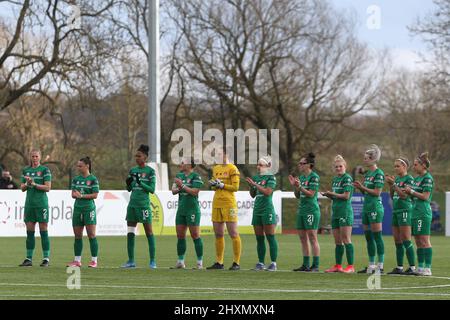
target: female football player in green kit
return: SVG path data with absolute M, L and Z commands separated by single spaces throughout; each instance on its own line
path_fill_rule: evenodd
M 397 266 L 387 274 L 415 275 L 415 257 L 414 248 L 411 239 L 411 225 L 412 199 L 405 191 L 405 187 L 411 187 L 413 183 L 413 177 L 407 173 L 411 162 L 405 157 L 398 157 L 394 162 L 394 169 L 396 176 L 386 176 L 386 181 L 390 187 L 390 194 L 393 200 L 392 230 L 396 249 L 396 254 Z M 410 267 L 405 272 L 403 269 L 403 259 L 406 250 L 407 259 Z
M 324 271 L 328 273 L 334 272 L 353 273 L 355 272 L 354 265 L 354 248 L 351 239 L 353 220 L 353 211 L 351 201 L 354 187 L 353 186 L 353 179 L 346 171 L 347 163 L 341 155 L 337 155 L 334 160 L 334 168 L 336 175 L 332 181 L 332 191 L 327 191 L 322 194 L 332 200 L 332 228 L 336 246 L 335 249 L 335 258 L 336 264 L 332 267 Z M 342 262 L 344 250 L 346 253 L 348 265 L 346 268 L 342 268 Z
M 26 259 L 19 265 L 25 267 L 32 266 L 32 259 L 35 246 L 35 228 L 37 222 L 39 225 L 43 254 L 43 260 L 40 267 L 49 267 L 50 243 L 48 233 L 49 210 L 47 192 L 51 191 L 51 173 L 48 167 L 40 165 L 41 157 L 41 152 L 38 150 L 31 150 L 30 155 L 31 165 L 24 168 L 22 172 L 21 181 L 21 188 L 22 192 L 27 192 L 24 213 L 24 221 L 26 225 L 27 234 L 26 243 Z
M 250 186 L 250 195 L 254 198 L 256 198 L 254 203 L 252 223 L 256 237 L 257 243 L 257 252 L 259 261 L 256 265 L 254 270 L 258 271 L 262 270 L 273 271 L 277 271 L 277 265 L 276 263 L 278 251 L 278 245 L 275 236 L 275 230 L 277 221 L 272 199 L 272 195 L 276 185 L 276 178 L 271 172 L 272 162 L 271 158 L 266 156 L 258 160 L 257 167 L 258 175 L 246 179 Z M 270 265 L 266 268 L 264 263 L 266 251 L 265 240 L 265 236 L 269 244 L 271 261 Z
M 292 271 L 311 272 L 319 272 L 319 264 L 320 248 L 317 237 L 317 233 L 320 221 L 320 210 L 318 202 L 319 176 L 313 170 L 315 163 L 315 156 L 312 152 L 301 158 L 298 167 L 301 174 L 298 178 L 291 175 L 289 177 L 290 184 L 294 187 L 295 196 L 300 199 L 298 208 L 296 225 L 302 246 L 303 258 L 303 264 L 299 267 Z M 313 254 L 313 262 L 310 267 L 310 243 Z
M 151 269 L 157 269 L 155 255 L 156 250 L 155 245 L 155 238 L 152 229 L 152 214 L 150 204 L 150 199 L 149 194 L 155 192 L 156 178 L 154 169 L 146 165 L 149 149 L 148 145 L 141 145 L 135 154 L 135 158 L 137 166 L 131 169 L 126 180 L 127 190 L 131 192 L 130 201 L 128 205 L 126 219 L 128 228 L 127 241 L 128 261 L 121 268 L 136 268 L 134 256 L 135 242 L 135 236 L 137 223 L 142 223 L 147 237 L 149 248 L 150 261 L 149 265 Z
M 74 261 L 66 265 L 69 267 L 81 267 L 81 260 L 83 245 L 83 231 L 85 227 L 89 239 L 91 255 L 91 260 L 87 267 L 93 268 L 97 268 L 98 244 L 96 237 L 96 207 L 94 201 L 97 197 L 99 192 L 99 183 L 97 178 L 91 174 L 92 168 L 92 163 L 89 157 L 81 158 L 77 163 L 77 168 L 79 175 L 73 179 L 71 187 L 72 191 L 72 198 L 75 199 L 72 223 L 75 237 L 74 246 Z
M 431 276 L 432 250 L 430 239 L 431 230 L 432 212 L 430 204 L 434 186 L 433 178 L 429 171 L 430 165 L 430 161 L 427 153 L 423 153 L 414 160 L 414 171 L 417 175 L 414 180 L 412 187 L 406 187 L 405 192 L 411 195 L 413 202 L 413 206 L 411 218 L 412 220 L 412 233 L 415 239 L 417 247 L 418 264 L 417 275 Z
M 359 189 L 364 195 L 364 200 L 362 216 L 362 221 L 366 240 L 369 259 L 369 266 L 357 272 L 360 273 L 367 273 L 371 274 L 376 272 L 383 273 L 384 265 L 384 243 L 382 237 L 382 223 L 384 215 L 384 209 L 381 199 L 381 195 L 384 184 L 384 173 L 381 169 L 377 167 L 377 163 L 380 159 L 381 155 L 381 151 L 377 145 L 371 145 L 366 151 L 364 157 L 364 164 L 367 168 L 364 177 L 364 182 L 356 181 L 354 183 L 355 188 Z M 378 268 L 375 263 L 375 257 L 378 253 Z
M 177 250 L 178 260 L 174 268 L 177 269 L 185 269 L 185 264 L 184 259 L 186 251 L 186 237 L 187 229 L 189 229 L 194 245 L 197 257 L 197 264 L 195 269 L 203 269 L 203 242 L 200 236 L 200 222 L 201 216 L 200 207 L 198 201 L 198 195 L 203 183 L 200 175 L 194 171 L 195 166 L 194 159 L 183 160 L 180 166 L 181 171 L 177 174 L 172 187 L 172 193 L 179 195 L 178 209 L 176 215 Z

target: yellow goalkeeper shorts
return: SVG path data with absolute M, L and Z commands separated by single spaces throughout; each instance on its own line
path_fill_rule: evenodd
M 238 214 L 237 208 L 213 208 L 212 211 L 212 222 L 219 222 L 217 223 L 226 222 L 237 222 L 238 220 Z

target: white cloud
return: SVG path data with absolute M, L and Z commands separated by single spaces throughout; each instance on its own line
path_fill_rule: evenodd
M 402 48 L 394 48 L 390 50 L 390 52 L 392 61 L 394 68 L 403 68 L 412 71 L 423 71 L 427 69 L 427 64 L 422 60 L 429 57 L 426 53 L 419 54 L 414 50 Z

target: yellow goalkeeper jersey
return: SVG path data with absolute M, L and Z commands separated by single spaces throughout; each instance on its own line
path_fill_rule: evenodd
M 216 188 L 213 200 L 213 208 L 237 208 L 236 198 L 235 197 L 234 192 L 238 191 L 239 187 L 239 182 L 240 174 L 238 168 L 233 164 L 224 164 L 220 165 L 217 165 L 213 167 L 212 179 L 220 179 L 225 185 L 223 189 Z

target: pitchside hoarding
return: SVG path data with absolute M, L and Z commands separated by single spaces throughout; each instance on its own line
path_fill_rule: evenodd
M 97 236 L 112 235 L 127 235 L 127 228 L 125 218 L 130 195 L 128 191 L 100 191 L 96 201 L 97 215 Z M 0 190 L 0 236 L 6 237 L 17 236 L 24 236 L 26 232 L 25 225 L 23 221 L 25 194 L 19 190 Z M 73 236 L 72 223 L 72 218 L 74 199 L 71 198 L 71 192 L 67 190 L 55 190 L 48 193 L 49 203 L 49 232 L 51 236 Z M 151 202 L 153 218 L 153 229 L 156 235 L 175 235 L 175 217 L 178 204 L 178 195 L 174 195 L 169 191 L 157 191 L 151 198 Z M 251 224 L 254 199 L 250 197 L 249 192 L 242 191 L 236 193 L 238 208 L 239 232 L 244 233 L 254 233 Z M 202 191 L 199 195 L 199 202 L 201 210 L 201 230 L 203 234 L 213 234 L 211 218 L 213 191 Z M 272 195 L 278 223 L 276 232 L 281 233 L 281 191 L 277 191 Z M 138 234 L 144 234 L 143 227 L 139 224 Z
M 107 235 L 126 235 L 127 229 L 125 220 L 126 210 L 130 195 L 127 191 L 101 191 L 96 201 L 97 213 L 97 232 L 98 236 Z M 17 190 L 0 190 L 0 236 L 22 236 L 26 234 L 23 219 L 23 207 L 25 199 L 25 194 Z M 58 190 L 49 192 L 49 228 L 51 236 L 73 236 L 71 223 L 74 201 L 71 197 L 71 192 L 66 190 Z M 174 196 L 170 191 L 157 191 L 151 198 L 153 218 L 153 229 L 156 235 L 175 235 L 175 217 L 178 204 L 178 196 Z M 251 223 L 254 200 L 250 196 L 248 192 L 241 191 L 236 193 L 236 197 L 238 205 L 239 225 L 240 232 L 250 234 L 254 232 Z M 201 230 L 203 234 L 213 234 L 211 218 L 213 191 L 202 191 L 199 195 L 199 202 L 201 210 Z M 362 214 L 363 194 L 354 194 L 352 200 L 354 216 L 353 234 L 363 234 L 361 212 Z M 382 193 L 382 200 L 385 212 L 383 223 L 383 234 L 392 234 L 391 226 L 392 216 L 392 204 L 388 193 Z M 282 228 L 281 224 L 282 218 L 281 206 L 282 198 L 289 198 L 294 197 L 292 192 L 274 191 L 273 200 L 278 223 L 276 232 L 280 233 Z M 143 234 L 143 227 L 139 225 L 138 233 Z M 446 195 L 450 199 L 450 192 Z M 450 208 L 446 212 L 449 216 Z
M 446 192 L 446 218 L 445 216 L 446 221 L 445 234 L 446 236 L 450 236 L 450 192 Z

